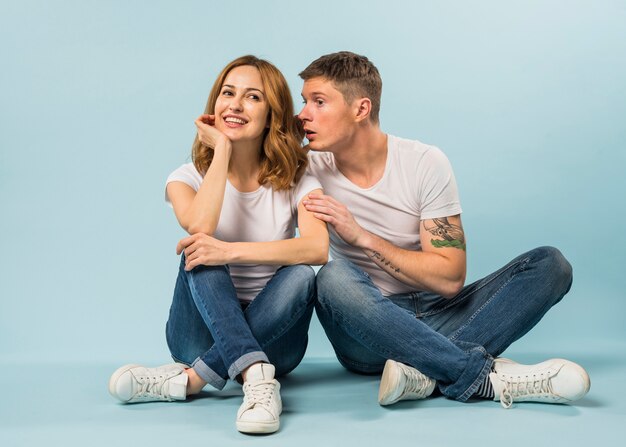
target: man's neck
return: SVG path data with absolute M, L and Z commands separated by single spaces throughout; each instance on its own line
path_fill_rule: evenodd
M 361 131 L 356 133 L 348 145 L 333 153 L 337 167 L 345 177 L 353 183 L 362 188 L 367 188 L 372 186 L 378 182 L 382 177 L 385 170 L 387 158 L 387 135 L 381 131 L 379 127 L 373 127 L 365 131 Z

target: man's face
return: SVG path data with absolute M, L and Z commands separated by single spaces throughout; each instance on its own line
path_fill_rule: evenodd
M 309 148 L 316 151 L 327 151 L 334 152 L 345 144 L 349 143 L 351 135 L 356 131 L 355 115 L 357 109 L 352 105 L 347 104 L 341 92 L 335 88 L 332 82 L 322 77 L 316 77 L 305 81 L 302 90 L 302 97 L 304 101 L 304 105 L 298 116 L 302 122 L 309 144 Z

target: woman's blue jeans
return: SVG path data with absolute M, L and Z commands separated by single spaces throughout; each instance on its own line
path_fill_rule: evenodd
M 311 266 L 299 265 L 281 267 L 250 304 L 239 302 L 227 266 L 199 266 L 188 272 L 184 270 L 184 255 L 181 262 L 166 330 L 167 343 L 174 360 L 191 366 L 200 377 L 215 388 L 222 389 L 228 377 L 234 380 L 250 365 L 259 361 L 272 363 L 275 367 L 277 376 L 286 374 L 295 368 L 303 358 L 308 342 L 308 330 L 314 306 L 315 286 L 315 275 Z
M 524 254 L 489 276 L 463 288 L 459 294 L 450 300 L 430 292 L 415 292 L 384 297 L 365 272 L 348 260 L 333 260 L 318 272 L 316 312 L 341 364 L 349 370 L 366 374 L 381 373 L 386 359 L 392 359 L 412 366 L 437 381 L 441 394 L 464 402 L 474 394 L 491 369 L 493 359 L 537 324 L 546 312 L 568 292 L 572 282 L 572 267 L 557 249 L 550 247 L 541 247 Z

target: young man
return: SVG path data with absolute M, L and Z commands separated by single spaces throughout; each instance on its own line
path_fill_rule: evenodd
M 321 181 L 325 194 L 310 195 L 304 206 L 330 225 L 332 260 L 318 272 L 318 316 L 341 364 L 353 372 L 382 375 L 378 399 L 383 406 L 405 399 L 427 398 L 436 387 L 446 396 L 463 402 L 474 396 L 499 400 L 506 409 L 515 401 L 570 402 L 584 397 L 591 385 L 586 371 L 575 363 L 557 358 L 534 365 L 522 365 L 499 356 L 509 345 L 526 333 L 568 292 L 573 278 L 570 264 L 556 248 L 542 246 L 516 258 L 500 270 L 464 288 L 466 269 L 466 242 L 460 216 L 461 211 L 455 179 L 448 160 L 439 148 L 382 133 L 378 119 L 382 82 L 377 69 L 367 58 L 346 51 L 322 56 L 302 71 L 304 108 L 299 114 L 311 149 L 309 170 Z

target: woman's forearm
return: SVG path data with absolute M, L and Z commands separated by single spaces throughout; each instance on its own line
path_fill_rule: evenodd
M 230 158 L 230 143 L 222 143 L 229 147 L 216 147 L 212 162 L 204 177 L 200 187 L 192 201 L 181 217 L 180 222 L 183 227 L 189 234 L 204 233 L 209 235 L 213 234 L 218 224 L 222 208 L 227 178 L 229 160 Z
M 238 242 L 229 244 L 229 257 L 231 263 L 240 264 L 262 264 L 285 265 L 303 264 L 318 265 L 325 264 L 328 260 L 328 238 L 314 237 L 299 237 L 289 239 L 265 242 Z

